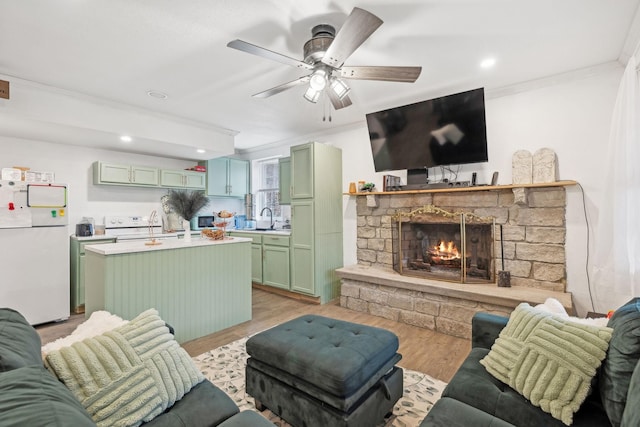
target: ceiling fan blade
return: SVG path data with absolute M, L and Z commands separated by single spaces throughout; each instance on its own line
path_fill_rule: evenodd
M 304 62 L 252 44 L 238 39 L 228 42 L 227 47 L 233 48 L 245 52 L 291 66 L 305 69 L 312 70 L 313 66 Z
M 303 77 L 289 82 L 258 93 L 251 96 L 261 98 L 266 98 L 284 91 L 288 89 L 292 88 L 301 84 L 308 83 L 310 79 L 310 76 L 303 76 Z
M 342 67 L 339 71 L 340 77 L 348 79 L 375 80 L 398 82 L 415 82 L 420 75 L 422 67 L 394 66 L 358 66 L 350 67 Z
M 365 10 L 355 7 L 350 14 L 342 27 L 336 35 L 333 41 L 327 50 L 322 60 L 323 63 L 338 69 L 345 61 L 383 22 L 383 21 L 376 16 Z
M 326 90 L 326 91 L 331 102 L 335 110 L 338 110 L 349 106 L 353 104 L 347 93 L 341 100 L 330 88 Z

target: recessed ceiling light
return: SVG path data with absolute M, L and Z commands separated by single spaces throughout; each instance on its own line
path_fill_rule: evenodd
M 161 99 L 163 100 L 168 98 L 168 95 L 162 92 L 154 90 L 149 90 L 147 93 L 149 96 L 157 99 Z
M 496 59 L 491 57 L 489 58 L 487 58 L 481 61 L 480 66 L 482 68 L 488 69 L 489 68 L 493 67 L 496 63 Z
M 132 141 L 132 137 L 127 135 L 124 135 L 120 137 L 120 140 L 123 142 L 127 142 L 127 143 Z
M 202 154 L 203 153 L 207 152 L 203 149 L 197 149 L 197 152 Z

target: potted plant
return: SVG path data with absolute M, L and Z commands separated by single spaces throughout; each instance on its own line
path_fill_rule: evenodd
M 200 210 L 207 205 L 209 201 L 202 191 L 188 190 L 169 190 L 167 203 L 175 212 L 183 218 L 183 226 L 185 230 L 184 237 L 185 241 L 190 241 L 191 236 L 190 231 L 190 221 L 197 213 Z
M 371 192 L 374 190 L 375 186 L 375 184 L 370 182 L 365 184 L 364 184 L 361 191 L 366 192 Z

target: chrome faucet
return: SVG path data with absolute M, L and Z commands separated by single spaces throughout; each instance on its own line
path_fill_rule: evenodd
M 268 209 L 270 216 L 270 229 L 272 229 L 274 228 L 273 215 L 272 209 L 268 207 L 265 207 L 261 210 L 260 215 L 261 217 L 266 209 L 267 211 Z

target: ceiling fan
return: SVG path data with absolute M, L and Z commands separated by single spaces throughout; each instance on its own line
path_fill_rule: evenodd
M 322 94 L 326 93 L 336 111 L 353 104 L 349 96 L 350 89 L 343 79 L 375 80 L 399 82 L 415 82 L 421 72 L 421 67 L 397 66 L 343 66 L 346 59 L 384 22 L 368 11 L 356 7 L 351 12 L 341 29 L 337 33 L 334 27 L 328 24 L 315 25 L 312 30 L 312 38 L 303 45 L 304 57 L 303 62 L 241 40 L 233 40 L 226 46 L 288 65 L 310 71 L 310 74 L 253 95 L 254 97 L 266 98 L 302 84 L 309 84 L 303 98 L 313 103 L 317 102 Z

